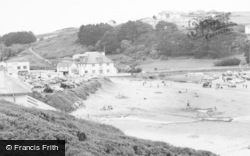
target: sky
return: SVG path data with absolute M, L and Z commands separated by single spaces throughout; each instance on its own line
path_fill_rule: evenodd
M 114 20 L 120 24 L 129 20 L 135 20 L 147 17 L 151 17 L 163 11 L 182 11 L 186 12 L 191 11 L 202 10 L 206 11 L 213 10 L 230 12 L 237 11 L 250 11 L 249 5 L 250 1 L 248 0 L 208 0 L 204 1 L 200 0 L 0 0 L 0 36 L 10 32 L 23 31 L 31 31 L 36 34 L 48 33 L 57 30 L 70 27 L 80 27 L 81 25 L 92 24 Z

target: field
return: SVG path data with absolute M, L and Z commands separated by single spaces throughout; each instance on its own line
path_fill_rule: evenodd
M 180 83 L 165 80 L 165 85 L 159 80 L 152 80 L 143 85 L 144 81 L 140 79 L 124 78 L 112 78 L 113 84 L 105 86 L 94 95 L 93 95 L 85 102 L 86 108 L 75 111 L 71 114 L 77 117 L 112 125 L 122 130 L 125 134 L 140 138 L 167 142 L 176 146 L 193 148 L 196 149 L 208 150 L 223 156 L 235 156 L 237 155 L 246 156 L 250 155 L 249 145 L 250 135 L 249 131 L 250 127 L 250 115 L 249 117 L 250 108 L 249 104 L 250 98 L 248 95 L 250 92 L 250 88 L 246 89 L 242 84 L 237 85 L 237 88 L 232 88 L 226 87 L 216 90 L 214 85 L 212 88 L 202 88 L 202 84 L 188 83 Z M 207 109 L 209 108 L 214 110 L 212 116 L 218 118 L 231 118 L 233 122 L 211 121 L 203 121 L 197 120 L 197 114 L 199 117 L 198 109 Z M 191 108 L 187 108 L 187 103 L 188 99 L 190 104 Z M 248 86 L 250 86 L 250 82 L 245 82 Z M 111 106 L 114 109 L 106 109 Z M 103 109 L 105 105 L 106 110 Z M 216 73 L 220 75 L 222 73 Z

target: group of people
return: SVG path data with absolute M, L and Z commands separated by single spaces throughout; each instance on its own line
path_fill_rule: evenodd
M 165 86 L 166 86 L 166 85 L 165 81 L 160 82 Z M 143 84 L 144 87 L 147 83 L 147 81 L 144 81 Z M 157 88 L 161 87 L 160 86 L 159 82 L 157 85 Z M 150 82 L 150 87 L 152 87 L 152 84 Z
M 102 110 L 106 111 L 107 110 L 112 110 L 114 108 L 112 106 L 108 105 L 106 109 L 106 106 L 103 106 Z

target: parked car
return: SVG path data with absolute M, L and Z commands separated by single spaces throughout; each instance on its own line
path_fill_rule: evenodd
M 58 86 L 54 86 L 51 88 L 55 91 L 59 91 L 58 92 L 64 91 L 64 89 Z

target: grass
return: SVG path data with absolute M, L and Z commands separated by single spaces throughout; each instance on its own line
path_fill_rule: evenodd
M 29 140 L 33 139 L 42 140 L 66 140 L 66 156 L 103 156 L 105 155 L 114 156 L 118 155 L 131 156 L 143 155 L 154 156 L 182 156 L 186 155 L 191 156 L 214 156 L 215 154 L 205 151 L 198 151 L 187 148 L 178 148 L 162 142 L 154 142 L 146 140 L 142 140 L 126 136 L 119 130 L 111 126 L 100 124 L 78 119 L 65 113 L 52 111 L 40 110 L 32 108 L 27 108 L 4 101 L 0 101 L 0 118 L 1 116 L 0 125 L 0 139 L 3 140 L 27 139 Z M 80 141 L 77 134 L 78 132 L 86 134 L 86 138 Z
M 62 92 L 47 93 L 45 97 L 44 97 L 39 93 L 35 92 L 31 94 L 31 96 L 40 100 L 46 103 L 51 106 L 56 108 L 62 111 L 69 112 L 70 112 L 76 109 L 76 108 L 74 105 L 75 102 L 78 101 L 86 100 L 87 98 L 90 94 L 94 94 L 101 86 L 101 81 L 96 80 L 92 80 L 89 82 L 87 82 L 80 86 L 76 88 L 72 89 L 67 89 Z
M 78 36 L 77 38 L 78 29 L 76 28 L 68 28 L 70 29 L 65 29 L 54 32 L 47 35 L 48 36 L 54 35 L 54 37 L 48 38 L 33 44 L 32 46 L 35 52 L 44 57 L 48 59 L 62 58 L 65 57 L 71 56 L 77 53 L 82 53 L 86 51 L 86 48 L 78 43 L 77 42 Z M 46 37 L 46 35 L 40 35 L 40 37 Z

